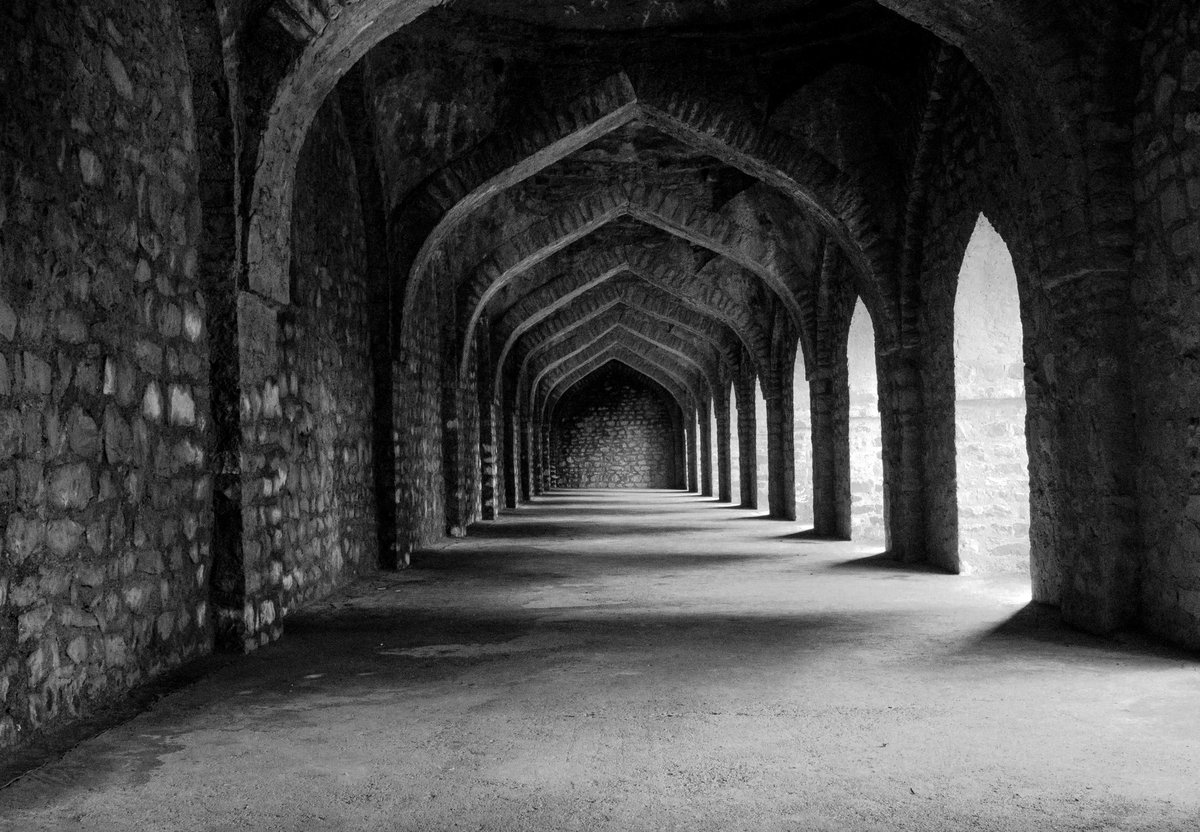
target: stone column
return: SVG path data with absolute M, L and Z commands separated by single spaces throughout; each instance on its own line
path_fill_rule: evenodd
M 540 441 L 542 464 L 542 491 L 546 492 L 555 487 L 556 483 L 552 452 L 553 434 L 550 425 L 542 425 Z
M 456 358 L 452 356 L 445 359 L 441 374 L 441 416 L 443 427 L 443 451 L 442 460 L 446 532 L 450 537 L 463 537 L 466 533 L 466 500 L 461 451 L 463 415 L 462 397 L 463 391 Z M 452 344 L 456 343 L 455 338 L 446 339 Z
M 809 381 L 812 411 L 813 489 L 814 530 L 817 535 L 847 540 L 851 539 L 851 500 L 849 432 L 849 391 L 847 371 L 843 355 L 841 366 Z
M 924 482 L 925 478 L 923 448 L 924 431 L 922 387 L 916 353 L 912 350 L 897 350 L 879 357 L 880 397 L 879 401 L 883 448 L 885 519 L 887 534 L 887 551 L 900 562 L 926 562 L 926 508 L 924 496 Z
M 1041 361 L 1043 380 L 1054 391 L 1052 405 L 1056 426 L 1051 462 L 1055 480 L 1054 511 L 1057 557 L 1043 558 L 1046 541 L 1034 538 L 1035 589 L 1046 580 L 1039 570 L 1061 570 L 1061 609 L 1064 620 L 1075 627 L 1102 634 L 1134 622 L 1138 603 L 1139 546 L 1136 495 L 1137 458 L 1128 356 L 1130 340 L 1128 272 L 1107 269 L 1076 272 L 1056 283 L 1051 281 L 1051 301 L 1055 327 L 1049 352 Z
M 504 507 L 508 509 L 516 509 L 520 497 L 518 493 L 520 476 L 521 454 L 521 438 L 514 407 L 507 394 L 507 384 L 501 393 L 502 411 L 502 428 L 505 440 L 502 457 L 503 463 L 504 491 Z
M 792 376 L 784 373 L 773 383 L 770 397 L 766 399 L 768 452 L 768 499 L 771 518 L 793 521 L 796 519 L 795 484 L 794 416 L 793 407 L 794 394 Z
M 526 413 L 520 413 L 519 418 L 520 441 L 521 491 L 521 500 L 528 503 L 536 492 L 536 454 L 534 438 L 534 429 L 532 420 Z
M 700 404 L 698 412 L 700 424 L 700 489 L 702 496 L 713 497 L 712 439 L 711 417 L 711 400 L 705 399 Z
M 732 502 L 731 441 L 730 410 L 727 388 L 723 388 L 715 401 L 717 460 L 718 499 L 722 502 Z
M 480 505 L 481 519 L 486 521 L 495 520 L 503 497 L 503 489 L 500 479 L 501 460 L 500 455 L 501 435 L 497 415 L 498 404 L 495 399 L 491 342 L 486 316 L 477 330 L 476 347 L 476 382 L 479 419 Z
M 742 370 L 735 382 L 735 393 L 737 404 L 737 427 L 739 452 L 740 502 L 742 508 L 758 509 L 757 468 L 756 412 L 755 393 L 755 375 L 752 370 Z
M 534 417 L 530 427 L 530 448 L 532 484 L 532 492 L 534 496 L 544 494 L 544 476 L 543 435 L 540 420 Z
M 683 490 L 687 490 L 687 466 L 686 431 L 684 421 L 684 411 L 680 408 L 674 406 L 671 410 L 672 414 L 672 430 L 675 437 L 674 445 L 675 479 L 675 487 Z

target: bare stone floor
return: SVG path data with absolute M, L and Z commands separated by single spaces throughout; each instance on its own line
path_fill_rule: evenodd
M 1150 647 L 1133 638 L 1104 642 L 1061 628 L 1051 612 L 1027 605 L 1022 581 L 950 576 L 902 567 L 865 554 L 854 544 L 822 542 L 795 533 L 797 528 L 676 492 L 565 492 L 418 559 L 410 572 L 371 575 L 331 601 L 289 618 L 284 641 L 230 664 L 0 791 L 2 830 L 745 830 L 1200 830 L 1200 667 L 1195 656 Z

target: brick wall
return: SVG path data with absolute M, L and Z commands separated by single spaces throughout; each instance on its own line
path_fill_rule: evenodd
M 675 436 L 672 429 L 671 404 L 666 393 L 648 380 L 643 381 L 618 368 L 603 368 L 584 381 L 562 401 L 554 418 L 552 446 L 555 484 L 563 488 L 672 488 L 678 486 L 678 473 L 675 469 Z

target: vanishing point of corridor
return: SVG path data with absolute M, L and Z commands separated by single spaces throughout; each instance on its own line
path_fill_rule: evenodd
M 1051 609 L 1027 604 L 1028 584 L 1015 578 L 957 577 L 889 561 L 851 543 L 822 541 L 758 514 L 678 491 L 558 491 L 417 559 L 409 571 L 369 574 L 341 593 L 288 619 L 288 637 L 249 656 L 227 658 L 216 671 L 0 791 L 0 828 L 7 830 L 571 830 L 935 830 L 1195 830 L 1200 822 L 1200 668 L 1191 657 L 1139 643 L 1103 640 L 1060 627 Z

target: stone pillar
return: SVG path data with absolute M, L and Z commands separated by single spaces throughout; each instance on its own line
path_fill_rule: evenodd
M 675 437 L 674 447 L 675 463 L 675 487 L 683 490 L 687 490 L 687 465 L 686 432 L 684 421 L 684 413 L 681 408 L 672 407 L 672 430 Z
M 699 475 L 699 469 L 697 453 L 697 419 L 695 407 L 690 405 L 685 412 L 685 432 L 686 442 L 687 476 L 686 489 L 690 492 L 700 492 Z
M 540 439 L 542 474 L 542 491 L 547 492 L 556 486 L 552 452 L 553 434 L 550 425 L 542 425 Z
M 516 509 L 520 497 L 518 493 L 521 461 L 521 438 L 514 407 L 506 394 L 506 389 L 501 392 L 501 402 L 505 403 L 502 408 L 502 429 L 506 441 L 503 454 L 504 500 L 504 507 L 508 509 Z
M 1137 614 L 1139 559 L 1136 490 L 1137 457 L 1128 355 L 1130 341 L 1128 273 L 1115 270 L 1073 272 L 1070 277 L 1051 285 L 1051 302 L 1055 325 L 1051 355 L 1042 359 L 1042 373 L 1055 394 L 1052 400 L 1057 430 L 1054 440 L 1055 512 L 1058 558 L 1045 559 L 1034 551 L 1035 570 L 1056 565 L 1061 571 L 1061 610 L 1064 621 L 1087 631 L 1105 633 L 1131 624 Z M 1035 587 L 1046 581 L 1035 572 Z
M 794 396 L 792 376 L 788 373 L 780 375 L 773 385 L 770 397 L 766 399 L 768 452 L 768 499 L 771 518 L 793 521 L 796 519 L 795 488 L 795 465 L 793 400 Z
M 731 440 L 730 407 L 727 388 L 723 387 L 715 402 L 717 457 L 717 473 L 718 499 L 722 502 L 732 502 Z
M 711 400 L 705 399 L 700 404 L 699 410 L 700 434 L 700 491 L 702 496 L 713 497 L 712 436 Z
M 530 417 L 522 413 L 519 417 L 520 444 L 521 486 L 521 499 L 526 502 L 530 501 L 536 492 L 536 455 L 533 423 Z
M 462 438 L 462 387 L 455 356 L 444 359 L 442 371 L 441 404 L 441 417 L 443 426 L 443 449 L 442 460 L 446 532 L 450 537 L 461 537 L 466 535 L 466 505 L 464 476 L 461 468 L 462 456 L 460 445 Z M 455 339 L 449 338 L 449 343 L 455 343 Z
M 741 508 L 758 509 L 756 420 L 755 383 L 756 379 L 753 370 L 742 370 L 735 382 L 735 390 L 738 417 L 737 426 L 739 453 L 740 499 Z
M 817 535 L 847 540 L 851 539 L 851 502 L 849 424 L 849 387 L 844 355 L 840 367 L 810 381 L 812 416 L 813 488 L 814 531 Z
M 926 562 L 926 513 L 924 482 L 925 478 L 923 448 L 924 429 L 922 388 L 916 352 L 911 350 L 897 350 L 879 357 L 880 397 L 879 401 L 883 448 L 884 490 L 884 509 L 887 534 L 886 548 L 891 555 L 902 562 Z
M 543 437 L 540 420 L 533 418 L 530 427 L 530 447 L 532 490 L 534 496 L 544 493 L 544 474 Z
M 498 406 L 494 396 L 492 348 L 486 315 L 477 331 L 476 346 L 476 382 L 479 417 L 480 507 L 481 519 L 487 521 L 495 520 L 503 497 L 500 479 L 500 457 L 501 431 L 498 424 L 497 411 Z

